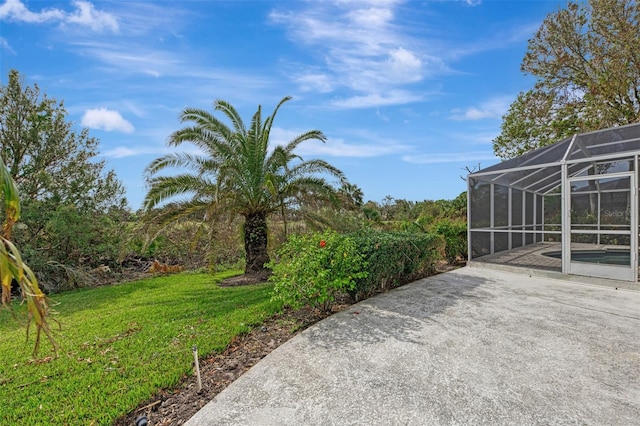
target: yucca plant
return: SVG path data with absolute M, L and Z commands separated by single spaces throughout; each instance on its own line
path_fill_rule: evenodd
M 36 277 L 29 267 L 23 262 L 21 254 L 17 248 L 11 241 L 11 232 L 20 215 L 20 201 L 18 188 L 1 158 L 0 161 L 0 185 L 4 202 L 4 219 L 0 236 L 0 282 L 2 289 L 2 306 L 7 308 L 11 303 L 12 282 L 16 282 L 21 290 L 22 296 L 27 304 L 27 336 L 32 323 L 36 328 L 36 336 L 34 350 L 34 357 L 38 351 L 41 334 L 43 331 L 51 342 L 54 350 L 57 349 L 48 324 L 49 314 L 49 307 L 45 296 L 39 287 Z

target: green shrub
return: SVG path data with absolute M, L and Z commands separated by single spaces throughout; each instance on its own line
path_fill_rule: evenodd
M 129 216 L 128 211 L 114 209 L 104 212 L 90 212 L 84 211 L 71 204 L 60 204 L 51 209 L 49 204 L 36 201 L 25 202 L 24 214 L 14 234 L 15 241 L 23 249 L 23 258 L 31 267 L 42 287 L 48 293 L 95 285 L 99 279 L 91 272 L 94 268 L 105 266 L 115 273 L 120 271 L 120 256 L 128 238 L 126 226 Z
M 444 238 L 437 234 L 405 232 L 384 232 L 369 230 L 363 230 L 352 234 L 342 235 L 332 232 L 326 232 L 322 234 L 292 235 L 278 252 L 279 262 L 272 261 L 267 267 L 274 269 L 270 280 L 275 283 L 273 298 L 295 308 L 307 305 L 329 310 L 338 294 L 347 293 L 356 300 L 362 300 L 376 293 L 394 288 L 434 273 L 436 262 L 441 259 L 444 246 Z
M 282 245 L 277 254 L 279 262 L 270 261 L 266 266 L 274 271 L 269 280 L 275 283 L 273 298 L 295 308 L 308 305 L 325 310 L 330 310 L 337 295 L 353 290 L 358 280 L 366 279 L 366 273 L 367 263 L 359 250 L 354 238 L 332 232 L 326 232 L 303 235 L 293 235 Z
M 442 237 L 434 234 L 405 232 L 381 232 L 368 230 L 350 234 L 367 264 L 367 275 L 358 279 L 355 286 L 349 289 L 349 294 L 357 300 L 366 298 L 378 292 L 388 290 L 434 273 L 436 261 L 441 258 L 441 254 L 444 244 Z
M 431 228 L 431 232 L 441 235 L 445 241 L 445 257 L 449 264 L 455 263 L 457 258 L 466 259 L 468 247 L 467 244 L 467 224 L 465 220 L 453 220 L 444 218 L 437 221 Z

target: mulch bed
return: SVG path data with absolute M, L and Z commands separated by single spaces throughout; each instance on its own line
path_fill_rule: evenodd
M 272 351 L 301 331 L 331 314 L 307 308 L 296 311 L 289 310 L 270 318 L 247 334 L 236 337 L 229 345 L 223 353 L 215 354 L 200 360 L 202 390 L 198 392 L 196 376 L 184 376 L 180 384 L 173 388 L 162 390 L 151 399 L 140 404 L 138 408 L 115 422 L 116 426 L 133 426 L 139 417 L 146 416 L 149 425 L 159 426 L 172 425 L 182 425 L 226 387 Z M 342 310 L 351 304 L 347 301 L 342 301 L 334 309 L 332 313 Z M 232 281 L 232 285 L 243 285 Z

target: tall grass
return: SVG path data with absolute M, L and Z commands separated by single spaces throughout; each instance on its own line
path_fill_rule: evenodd
M 60 349 L 60 358 L 50 358 L 50 347 L 43 341 L 38 359 L 31 358 L 33 340 L 25 342 L 25 327 L 6 310 L 0 313 L 0 425 L 32 424 L 108 425 L 162 388 L 174 385 L 192 370 L 192 346 L 197 344 L 200 355 L 223 350 L 234 336 L 249 330 L 250 326 L 259 323 L 279 310 L 281 306 L 269 300 L 273 285 L 219 288 L 215 283 L 227 275 L 185 274 L 146 279 L 114 286 L 81 290 L 60 294 L 54 297 L 62 330 L 56 334 Z

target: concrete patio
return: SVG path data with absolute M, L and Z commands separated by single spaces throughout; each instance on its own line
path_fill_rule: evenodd
M 544 425 L 557 424 L 626 425 L 637 424 L 640 417 L 640 292 L 482 268 L 465 268 L 424 279 L 362 302 L 313 326 L 278 348 L 220 394 L 187 423 L 191 426 L 204 425 L 391 425 L 490 424 Z

